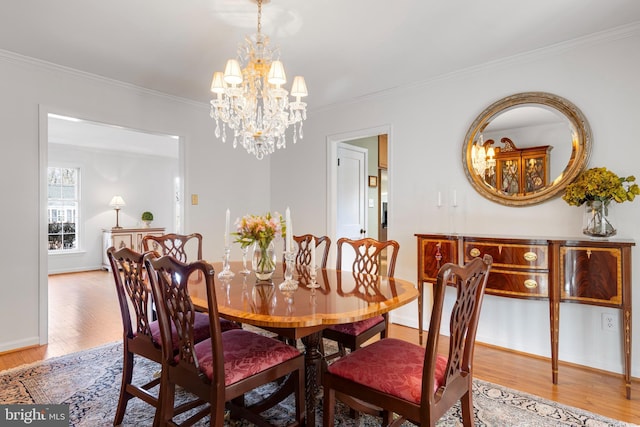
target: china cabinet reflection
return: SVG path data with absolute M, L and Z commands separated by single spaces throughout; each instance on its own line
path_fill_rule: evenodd
M 554 148 L 548 145 L 518 149 L 510 139 L 505 137 L 500 140 L 505 144 L 505 148 L 495 148 L 496 174 L 496 181 L 495 186 L 499 185 L 502 192 L 506 194 L 525 194 L 537 191 L 547 186 L 549 181 L 550 151 Z
M 419 335 L 422 343 L 423 325 L 423 313 L 422 300 L 424 283 L 435 283 L 438 269 L 447 262 L 462 264 L 488 253 L 494 258 L 486 289 L 486 294 L 511 298 L 545 300 L 549 302 L 552 370 L 552 382 L 558 384 L 558 358 L 560 319 L 560 302 L 585 304 L 620 309 L 622 316 L 622 327 L 621 336 L 624 359 L 624 373 L 626 397 L 630 399 L 631 385 L 631 318 L 632 314 L 631 299 L 631 248 L 635 245 L 634 241 L 621 239 L 609 240 L 589 240 L 577 239 L 496 237 L 438 234 L 416 234 L 418 247 L 417 257 L 419 300 Z

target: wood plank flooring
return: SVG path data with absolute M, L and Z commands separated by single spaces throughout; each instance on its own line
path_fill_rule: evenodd
M 624 398 L 624 384 L 622 375 L 605 372 L 560 362 L 559 385 L 552 385 L 549 359 L 524 354 L 482 344 L 477 344 L 475 354 L 475 377 L 481 379 L 572 406 L 581 408 L 619 420 L 640 424 L 640 382 L 635 378 L 632 387 L 632 400 Z M 27 363 L 31 363 L 120 340 L 122 335 L 121 322 L 111 273 L 104 271 L 96 271 L 49 276 L 49 345 L 0 354 L 0 371 Z M 389 335 L 416 343 L 418 339 L 417 330 L 393 324 Z

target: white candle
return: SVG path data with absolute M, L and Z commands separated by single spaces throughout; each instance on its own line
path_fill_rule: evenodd
M 285 250 L 289 252 L 293 251 L 292 241 L 293 243 L 293 233 L 290 214 L 290 210 L 288 206 L 286 209 L 285 216 L 286 237 L 285 246 L 286 246 Z
M 316 241 L 314 236 L 311 240 L 310 245 L 311 259 L 310 266 L 312 270 L 315 270 L 316 266 Z
M 225 225 L 224 242 L 225 248 L 229 248 L 229 237 L 230 217 L 230 211 L 228 208 L 226 211 Z

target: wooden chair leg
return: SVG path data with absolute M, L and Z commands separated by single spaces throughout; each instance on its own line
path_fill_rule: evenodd
M 160 392 L 158 402 L 158 408 L 156 412 L 156 416 L 154 419 L 153 427 L 166 427 L 173 418 L 174 414 L 175 385 L 169 382 L 167 378 L 165 378 L 163 372 L 163 375 L 160 386 Z
M 134 364 L 134 355 L 125 349 L 124 351 L 122 379 L 119 398 L 113 424 L 116 426 L 121 424 L 125 414 L 128 401 L 133 397 L 127 390 L 127 386 L 131 384 Z
M 472 389 L 470 384 L 468 391 L 461 399 L 461 408 L 462 412 L 463 424 L 466 427 L 474 427 L 474 419 L 472 397 Z
M 324 399 L 323 406 L 323 427 L 334 427 L 335 409 L 335 405 L 336 401 L 335 396 L 335 392 L 333 389 L 325 387 L 323 399 Z

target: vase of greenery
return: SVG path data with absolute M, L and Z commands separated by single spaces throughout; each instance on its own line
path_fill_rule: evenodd
M 141 220 L 143 221 L 144 225 L 145 228 L 149 228 L 151 223 L 152 222 L 154 218 L 152 213 L 148 211 L 144 211 L 141 216 Z
M 607 238 L 615 235 L 617 231 L 614 225 L 612 212 L 613 202 L 620 203 L 634 200 L 635 196 L 640 194 L 640 188 L 635 182 L 635 176 L 621 177 L 603 167 L 596 167 L 584 172 L 572 183 L 567 186 L 563 198 L 568 204 L 576 206 L 585 206 L 583 217 L 583 233 L 593 238 Z

